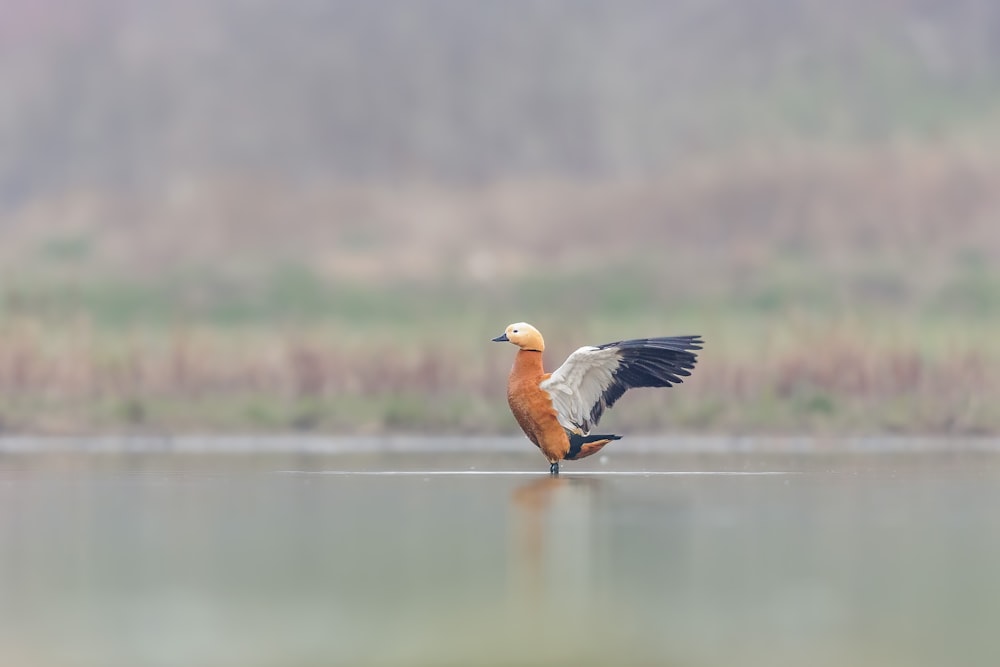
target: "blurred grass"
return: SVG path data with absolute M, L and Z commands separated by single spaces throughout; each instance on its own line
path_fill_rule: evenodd
M 179 286 L 88 288 L 64 303 L 65 295 L 23 293 L 0 321 L 0 423 L 7 431 L 157 431 L 514 432 L 504 399 L 504 381 L 514 350 L 487 342 L 510 320 L 530 319 L 547 332 L 550 368 L 578 345 L 643 335 L 702 333 L 708 343 L 693 378 L 669 392 L 633 392 L 606 419 L 605 426 L 631 432 L 670 430 L 697 432 L 912 432 L 989 433 L 1000 431 L 1000 417 L 993 408 L 1000 398 L 1000 349 L 997 281 L 991 270 L 978 268 L 945 282 L 939 296 L 918 307 L 887 308 L 879 290 L 870 302 L 844 297 L 829 276 L 778 270 L 770 280 L 751 281 L 728 294 L 671 298 L 658 293 L 648 278 L 626 270 L 614 280 L 591 284 L 579 276 L 515 282 L 508 290 L 402 285 L 323 288 L 320 280 L 295 278 L 302 291 L 289 287 L 286 269 L 241 301 L 204 299 L 198 309 L 188 309 Z M 561 304 L 557 318 L 547 311 L 555 301 Z M 34 311 L 22 304 L 49 304 Z
M 515 432 L 503 395 L 513 349 L 487 342 L 510 321 L 531 320 L 547 334 L 549 368 L 579 345 L 639 336 L 701 333 L 707 343 L 694 377 L 677 389 L 629 394 L 601 426 L 622 431 L 1000 433 L 1000 226 L 1000 161 L 986 151 L 950 144 L 885 149 L 793 151 L 783 158 L 743 154 L 722 162 L 695 164 L 657 180 L 638 183 L 514 183 L 475 188 L 348 189 L 330 192 L 246 186 L 204 190 L 182 206 L 137 201 L 124 209 L 142 223 L 121 223 L 120 203 L 91 195 L 29 207 L 9 218 L 0 268 L 0 430 L 37 432 L 130 431 Z
M 548 275 L 507 278 L 499 286 L 442 281 L 347 282 L 323 278 L 307 265 L 284 265 L 264 275 L 238 282 L 213 274 L 208 266 L 144 281 L 98 280 L 72 283 L 24 282 L 0 294 L 0 316 L 6 321 L 25 319 L 58 324 L 83 317 L 96 329 L 118 331 L 123 328 L 156 329 L 189 321 L 222 329 L 265 326 L 338 324 L 350 329 L 390 326 L 408 327 L 437 320 L 455 322 L 499 308 L 539 312 L 552 308 L 577 312 L 588 322 L 701 320 L 707 312 L 737 318 L 747 324 L 774 316 L 809 315 L 820 317 L 901 317 L 932 328 L 993 326 L 1000 318 L 1000 271 L 983 256 L 967 253 L 932 269 L 939 273 L 933 285 L 920 285 L 921 276 L 907 276 L 907 267 L 860 259 L 846 271 L 819 263 L 811 257 L 769 259 L 765 270 L 706 283 L 677 286 L 663 283 L 669 277 L 652 262 L 610 262 L 596 271 L 577 273 L 570 269 Z M 914 266 L 915 271 L 928 271 L 926 264 Z

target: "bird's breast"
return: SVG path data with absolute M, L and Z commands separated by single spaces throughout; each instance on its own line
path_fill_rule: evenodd
M 560 460 L 570 446 L 565 431 L 558 421 L 557 414 L 549 394 L 538 386 L 540 378 L 533 381 L 525 382 L 512 381 L 508 387 L 508 401 L 512 412 L 519 425 L 531 441 L 543 450 L 546 456 L 551 460 Z
M 524 380 L 516 380 L 512 378 L 508 385 L 507 397 L 511 409 L 519 423 L 527 431 L 526 424 L 537 424 L 542 422 L 550 412 L 554 417 L 555 413 L 550 396 L 538 386 L 538 381 Z

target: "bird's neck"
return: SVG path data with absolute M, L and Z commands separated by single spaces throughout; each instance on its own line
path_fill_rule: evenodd
M 540 375 L 544 374 L 542 359 L 542 352 L 535 350 L 519 350 L 516 355 L 513 367 L 511 373 L 512 376 L 523 376 Z

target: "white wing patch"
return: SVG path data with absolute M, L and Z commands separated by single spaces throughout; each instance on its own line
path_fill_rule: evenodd
M 618 348 L 614 347 L 603 349 L 591 346 L 586 346 L 578 349 L 570 355 L 562 365 L 551 374 L 550 378 L 541 382 L 539 386 L 549 394 L 561 425 L 568 431 L 582 435 L 588 435 L 592 425 L 591 416 L 594 407 L 604 400 L 603 394 L 614 381 L 613 373 L 618 369 L 621 358 Z

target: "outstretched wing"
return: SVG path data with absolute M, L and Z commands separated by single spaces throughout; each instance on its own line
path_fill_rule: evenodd
M 570 432 L 585 435 L 598 423 L 605 409 L 610 408 L 629 388 L 648 387 L 668 387 L 683 381 L 682 377 L 689 375 L 697 360 L 695 350 L 701 350 L 702 341 L 699 336 L 677 336 L 619 341 L 598 346 L 581 347 L 570 355 L 565 362 L 539 385 L 549 393 L 561 425 Z

